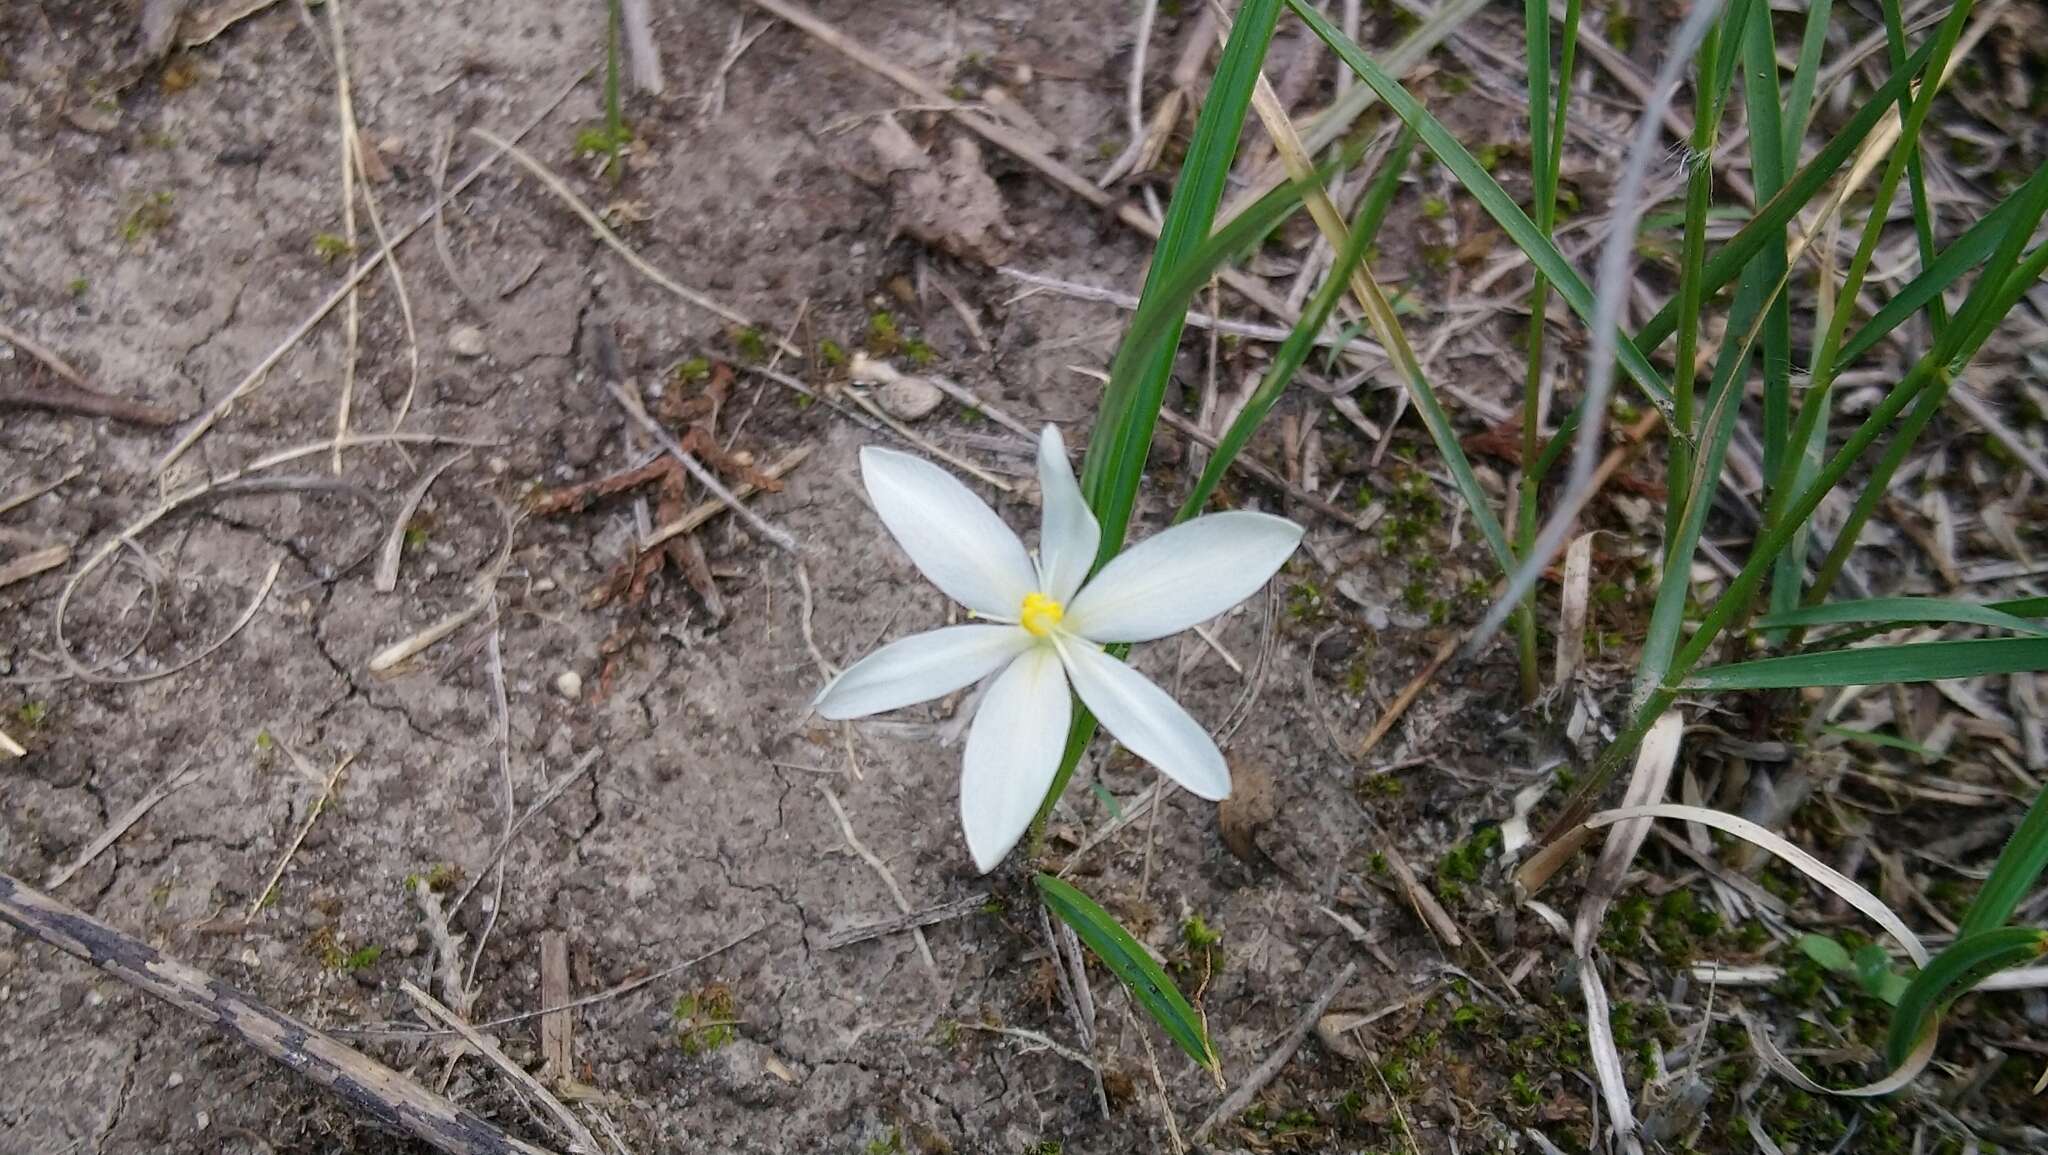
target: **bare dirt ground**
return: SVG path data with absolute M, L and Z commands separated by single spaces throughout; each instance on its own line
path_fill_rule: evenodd
M 0 589 L 0 724 L 31 750 L 0 770 L 0 867 L 40 886 L 167 778 L 192 774 L 53 893 L 412 1074 L 538 1144 L 565 1141 L 490 1065 L 423 1034 L 402 979 L 459 1000 L 477 1023 L 539 1010 L 543 938 L 566 936 L 571 994 L 588 996 L 714 951 L 692 967 L 575 1013 L 572 1070 L 547 1072 L 621 1151 L 1170 1151 L 1223 1097 L 1097 974 L 1105 1119 L 1087 1068 L 1019 1030 L 1073 1046 L 1024 871 L 974 878 L 954 818 L 959 746 L 944 744 L 957 701 L 845 729 L 806 714 L 823 669 L 950 613 L 884 536 L 859 495 L 854 451 L 887 436 L 752 371 L 784 330 L 808 355 L 780 367 L 830 394 L 845 382 L 825 343 L 939 371 L 1032 425 L 1049 419 L 1083 442 L 1097 383 L 1123 322 L 1113 306 L 1022 291 L 987 265 L 900 234 L 906 206 L 865 142 L 889 113 L 941 162 L 966 134 L 789 26 L 725 3 L 661 5 L 655 25 L 669 89 L 628 106 L 640 140 L 616 181 L 575 150 L 602 104 L 587 78 L 524 142 L 653 264 L 759 326 L 693 308 L 641 275 L 510 160 L 493 166 L 445 212 L 451 276 L 426 229 L 398 251 L 420 337 L 418 391 L 403 429 L 484 441 L 443 473 L 406 526 L 398 589 L 379 593 L 372 575 L 402 495 L 451 445 L 363 446 L 282 465 L 283 490 L 218 493 L 170 514 L 80 585 L 62 640 L 100 679 L 67 678 L 53 623 L 65 569 Z M 1287 512 L 1311 525 L 1310 547 L 1271 593 L 1214 625 L 1215 642 L 1149 646 L 1136 661 L 1225 734 L 1241 792 L 1272 791 L 1220 830 L 1215 809 L 1179 793 L 1084 854 L 1075 849 L 1155 786 L 1149 768 L 1098 755 L 1052 827 L 1046 850 L 1165 955 L 1202 1007 L 1235 1087 L 1350 961 L 1362 967 L 1332 1009 L 1388 1014 L 1308 1044 L 1214 1143 L 1266 1150 L 1520 1150 L 1527 1127 L 1578 1150 L 1595 1118 L 1564 947 L 1546 927 L 1500 913 L 1482 833 L 1559 763 L 1553 720 L 1518 712 L 1510 662 L 1454 663 L 1365 765 L 1355 752 L 1392 697 L 1483 603 L 1484 561 L 1402 439 L 1383 461 L 1352 425 L 1288 410 L 1322 445 L 1323 491 L 1385 520 L 1363 534 L 1256 482 L 1233 482 L 1230 503 Z M 193 415 L 217 403 L 340 284 L 339 134 L 325 11 L 280 4 L 144 68 L 132 11 L 69 0 L 22 0 L 0 15 L 0 319 L 64 355 L 103 389 Z M 46 946 L 0 937 L 0 1152 L 414 1151 L 251 1052 Z M 371 182 L 390 229 L 431 206 L 445 139 L 458 175 L 489 153 L 469 127 L 509 134 L 604 58 L 601 4 L 350 2 L 346 15 L 356 115 L 382 169 Z M 958 98 L 1008 100 L 1086 172 L 1122 148 L 1130 15 L 1111 5 L 834 3 L 821 16 Z M 781 489 L 749 503 L 800 543 L 802 562 L 724 514 L 694 534 L 720 605 L 687 580 L 685 550 L 639 589 L 591 604 L 633 556 L 635 496 L 507 523 L 532 494 L 640 465 L 650 445 L 601 385 L 616 371 L 677 431 L 729 380 L 713 433 L 759 466 L 810 446 Z M 175 432 L 76 415 L 0 414 L 0 498 L 76 473 L 6 517 L 0 545 L 65 542 L 83 559 L 160 501 L 154 466 Z M 170 470 L 174 487 L 331 437 L 347 356 L 338 309 Z M 1141 238 L 988 147 L 1009 264 L 1134 292 L 1149 248 Z M 388 430 L 409 387 L 406 332 L 391 281 L 365 281 L 352 429 Z M 1016 526 L 1033 521 L 1026 442 L 950 401 L 916 432 L 1017 485 L 998 505 Z M 886 866 L 914 910 L 991 895 L 925 932 L 830 948 L 830 932 L 897 914 L 888 883 L 848 844 L 847 829 Z M 1470 945 L 1447 950 L 1386 880 L 1391 852 L 1448 895 Z M 1184 483 L 1185 441 L 1163 433 L 1142 531 L 1160 525 Z M 481 612 L 392 675 L 369 670 L 382 649 L 472 605 Z M 1233 339 L 1214 354 L 1226 391 L 1257 375 L 1264 352 Z M 492 1031 L 517 1061 L 539 1067 L 541 1038 L 532 1018 Z M 1483 90 L 1449 103 L 1460 128 L 1506 119 Z M 463 896 L 451 963 L 424 908 Z M 1677 1043 L 1679 1028 L 1646 1012 L 1630 1056 Z M 1166 15 L 1154 56 L 1170 56 L 1190 18 Z M 1190 411 L 1211 354 L 1189 340 Z M 509 814 L 538 808 L 491 871 Z M 49 381 L 20 350 L 0 374 Z M 1391 41 L 1396 21 L 1370 16 L 1367 42 Z M 721 69 L 741 18 L 751 47 Z M 503 665 L 502 763 L 492 663 Z M 1273 434 L 1260 457 L 1301 460 Z

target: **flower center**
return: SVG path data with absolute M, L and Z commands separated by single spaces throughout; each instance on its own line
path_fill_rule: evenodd
M 1019 618 L 1020 625 L 1028 632 L 1037 637 L 1047 637 L 1063 618 L 1064 610 L 1061 603 L 1034 591 L 1024 598 Z

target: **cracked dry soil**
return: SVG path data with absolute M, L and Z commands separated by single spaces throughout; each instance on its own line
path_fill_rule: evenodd
M 843 730 L 805 715 L 818 682 L 793 561 L 722 517 L 700 534 L 726 605 L 716 623 L 679 577 L 657 576 L 643 605 L 586 605 L 632 539 L 630 500 L 520 523 L 497 594 L 515 807 L 524 811 L 590 750 L 594 767 L 528 824 L 455 921 L 466 951 L 488 933 L 474 979 L 479 1020 L 536 1010 L 542 934 L 568 935 L 573 992 L 587 995 L 747 935 L 691 971 L 577 1014 L 574 1076 L 634 1151 L 1168 1150 L 1141 1033 L 1106 974 L 1096 977 L 1111 1117 L 1098 1117 L 1087 1073 L 1056 1055 L 957 1024 L 1010 1025 L 1069 1040 L 1020 868 L 974 879 L 953 818 L 958 747 L 940 745 L 957 700 Z M 377 593 L 370 572 L 399 495 L 442 447 L 352 449 L 336 489 L 323 452 L 281 471 L 305 482 L 286 492 L 235 494 L 181 508 L 81 587 L 63 627 L 77 657 L 127 674 L 169 669 L 233 627 L 273 563 L 279 580 L 244 630 L 190 670 L 129 685 L 53 680 L 61 570 L 0 591 L 0 702 L 32 756 L 0 768 L 0 867 L 40 883 L 175 769 L 199 771 L 56 893 L 278 1008 L 325 1027 L 416 1026 L 397 984 L 428 979 L 432 948 L 408 879 L 474 880 L 506 826 L 483 617 L 390 678 L 367 672 L 373 653 L 469 603 L 521 494 L 626 468 L 642 444 L 595 380 L 594 332 L 607 328 L 643 390 L 688 357 L 736 358 L 729 326 L 643 280 L 511 164 L 499 164 L 448 210 L 450 251 L 481 305 L 466 303 L 422 236 L 400 251 L 422 341 L 419 395 L 407 427 L 492 440 L 441 478 L 415 518 L 397 591 Z M 216 401 L 332 291 L 339 275 L 314 242 L 338 229 L 333 77 L 323 46 L 286 3 L 110 91 L 136 47 L 125 7 L 36 0 L 0 12 L 0 306 L 106 388 L 194 413 Z M 806 339 L 857 343 L 885 307 L 938 351 L 941 369 L 1016 413 L 1084 436 L 1095 385 L 1066 366 L 1107 362 L 1121 319 L 1101 306 L 1033 296 L 891 233 L 889 193 L 849 174 L 840 121 L 896 108 L 904 97 L 787 27 L 774 25 L 731 70 L 723 113 L 700 118 L 698 103 L 740 11 L 710 3 L 659 6 L 670 93 L 632 106 L 645 148 L 617 187 L 591 177 L 572 142 L 600 109 L 596 86 L 583 84 L 525 143 L 593 202 L 632 201 L 631 244 L 684 282 L 777 329 L 804 311 Z M 1258 704 L 1227 745 L 1239 773 L 1271 776 L 1280 811 L 1244 862 L 1219 840 L 1214 809 L 1182 794 L 1079 864 L 1087 886 L 1184 969 L 1235 1083 L 1358 948 L 1323 906 L 1370 926 L 1379 958 L 1338 1005 L 1365 1009 L 1407 996 L 1437 956 L 1401 904 L 1359 878 L 1376 837 L 1340 755 L 1437 641 L 1427 630 L 1343 628 L 1313 667 L 1295 571 L 1213 631 L 1258 674 Z M 53 950 L 0 934 L 0 1152 L 410 1151 L 268 1062 Z M 444 134 L 519 123 L 603 54 L 598 11 L 518 0 L 439 4 L 353 0 L 348 13 L 357 115 L 389 173 L 375 185 L 387 222 L 410 221 L 427 206 Z M 835 663 L 953 612 L 886 541 L 858 496 L 853 453 L 876 435 L 742 371 L 723 421 L 761 461 L 809 442 L 812 459 L 757 507 L 804 544 L 817 646 Z M 1129 37 L 1122 12 L 997 1 L 931 8 L 894 1 L 825 4 L 822 15 L 921 74 L 1010 89 L 1053 136 L 1084 150 L 1117 137 Z M 0 417 L 0 493 L 80 469 L 66 485 L 7 516 L 5 541 L 62 540 L 83 557 L 159 500 L 152 465 L 171 435 L 112 422 L 13 412 Z M 172 473 L 187 483 L 329 435 L 344 353 L 333 318 L 297 346 Z M 1073 279 L 1133 287 L 1148 249 L 990 150 L 1021 264 Z M 848 849 L 822 791 L 829 787 L 920 909 L 992 888 L 986 910 L 929 929 L 935 974 L 904 934 L 828 951 L 825 932 L 896 913 L 877 874 Z M 387 429 L 406 388 L 405 334 L 388 280 L 364 291 L 355 428 Z M 1217 725 L 1252 685 L 1203 646 L 1145 646 L 1136 660 Z M 1450 779 L 1378 811 L 1412 853 L 1465 836 L 1482 799 Z M 1488 761 L 1512 724 L 1504 684 L 1449 687 L 1442 757 Z M 490 1068 L 471 1057 L 453 1065 L 448 1093 L 530 1140 L 561 1143 Z M 1027 477 L 1028 447 L 950 409 L 919 428 L 1009 477 Z M 1419 1092 L 1406 1110 L 1425 1150 L 1494 1133 L 1447 1089 Z M 1370 1084 L 1358 1064 L 1310 1043 L 1266 1098 Z M 1167 1097 L 1184 1130 L 1215 1105 L 1218 1089 L 1153 1035 Z M 356 1044 L 433 1085 L 448 1076 L 438 1047 L 373 1032 Z M 354 759 L 255 920 L 241 923 L 339 758 Z M 1153 785 L 1148 768 L 1097 752 L 1092 780 L 1126 803 Z M 925 265 L 959 287 L 989 332 L 986 352 L 940 295 L 913 291 Z M 1084 787 L 1054 829 L 1055 856 L 1111 815 Z M 730 1006 L 731 1032 L 705 1037 L 675 1012 L 688 999 Z M 1213 967 L 1190 958 L 1179 928 L 1194 914 L 1224 936 Z M 514 1056 L 537 1063 L 532 1021 L 499 1033 Z M 449 334 L 465 324 L 486 332 L 484 357 L 457 356 Z M 957 130 L 907 114 L 938 156 Z M 1352 1134 L 1400 1136 L 1382 1102 Z M 1273 491 L 1239 486 L 1233 503 L 1286 511 Z M 1349 558 L 1350 535 L 1321 523 L 1323 557 Z M 1161 486 L 1140 512 L 1148 533 L 1176 499 Z M 1163 438 L 1160 477 L 1179 480 L 1177 443 Z M 1346 691 L 1342 654 L 1374 655 Z M 453 172 L 483 155 L 458 135 Z M 1002 502 L 1014 525 L 1034 519 L 1026 500 Z M 19 353 L 4 373 L 40 373 Z

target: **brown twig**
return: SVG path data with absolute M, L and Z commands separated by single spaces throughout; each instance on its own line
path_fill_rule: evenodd
M 176 424 L 183 417 L 176 410 L 109 395 L 94 388 L 82 373 L 53 351 L 9 326 L 0 322 L 0 339 L 30 355 L 73 387 L 68 391 L 17 386 L 0 389 L 0 410 L 25 408 L 114 419 L 136 424 L 164 427 Z
M 840 929 L 827 933 L 820 942 L 823 949 L 834 950 L 879 938 L 968 916 L 980 911 L 990 900 L 989 892 L 979 892 L 953 901 L 875 922 Z
M 197 779 L 200 772 L 187 767 L 174 773 L 149 791 L 133 805 L 109 823 L 105 830 L 88 845 L 72 862 L 51 874 L 45 884 L 52 890 L 59 888 L 114 843 L 153 808 L 171 795 Z
M 0 873 L 0 918 L 26 935 L 86 961 L 130 985 L 200 1019 L 334 1093 L 358 1111 L 391 1129 L 402 1131 L 450 1155 L 549 1155 L 545 1150 L 515 1139 L 489 1122 L 307 1024 L 263 1004 L 224 983 L 10 877 Z
M 1357 964 L 1349 961 L 1333 982 L 1326 987 L 1275 1048 L 1191 1133 L 1190 1140 L 1199 1146 L 1219 1123 L 1236 1118 L 1250 1105 L 1254 1097 L 1277 1077 L 1298 1050 L 1332 1003 L 1357 975 Z
M 400 989 L 432 1017 L 459 1035 L 501 1071 L 521 1090 L 537 1100 L 570 1136 L 573 1150 L 597 1155 L 602 1149 L 586 1125 L 558 1098 L 521 1066 L 511 1060 L 499 1046 L 408 979 L 401 979 Z

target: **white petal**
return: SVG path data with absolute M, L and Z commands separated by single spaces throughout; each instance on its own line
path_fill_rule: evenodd
M 1100 643 L 1145 641 L 1169 635 L 1221 614 L 1260 589 L 1290 556 L 1304 533 L 1301 527 L 1285 519 L 1250 511 L 1232 511 L 1199 517 L 1151 537 L 1118 555 L 1067 605 L 1064 626 L 1070 632 Z
M 989 675 L 1029 647 L 1034 638 L 1016 626 L 975 624 L 951 627 L 909 636 L 885 646 L 848 668 L 826 686 L 812 705 L 821 716 L 835 720 L 859 718 L 936 698 Z
M 866 488 L 880 518 L 920 571 L 949 597 L 977 613 L 1014 620 L 1025 596 L 1036 589 L 1036 577 L 1022 543 L 994 512 L 951 474 L 915 456 L 870 446 L 859 453 Z
M 1068 641 L 1059 649 L 1076 694 L 1120 743 L 1199 797 L 1214 801 L 1229 797 L 1231 788 L 1227 763 L 1208 733 L 1163 690 L 1128 666 L 1086 642 Z
M 1043 508 L 1040 547 L 1040 571 L 1045 595 L 1062 604 L 1072 599 L 1094 564 L 1100 544 L 1100 527 L 1083 497 L 1072 470 L 1058 429 L 1049 422 L 1042 432 L 1037 456 Z
M 1036 646 L 1019 657 L 991 684 L 976 715 L 965 748 L 959 808 L 966 840 L 978 871 L 985 874 L 999 865 L 1027 830 L 1055 776 L 1064 747 L 1071 715 L 1071 698 L 1058 654 L 1049 646 Z

